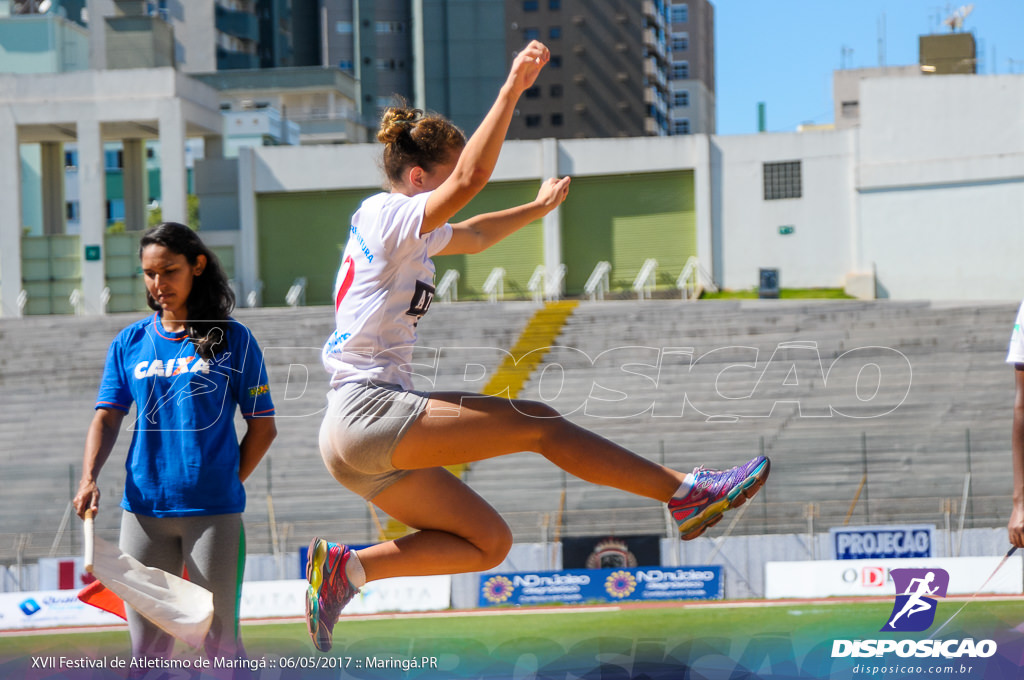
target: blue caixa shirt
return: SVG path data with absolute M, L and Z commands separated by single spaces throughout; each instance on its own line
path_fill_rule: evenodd
M 173 333 L 164 330 L 157 314 L 122 329 L 109 348 L 96 406 L 128 412 L 133 402 L 137 404 L 126 468 L 128 472 L 121 506 L 132 513 L 156 517 L 183 517 L 243 512 L 246 492 L 238 477 L 240 452 L 234 419 L 236 406 L 245 419 L 272 416 L 274 411 L 262 352 L 247 327 L 230 318 L 224 323 L 227 343 L 211 362 L 201 358 L 185 332 Z

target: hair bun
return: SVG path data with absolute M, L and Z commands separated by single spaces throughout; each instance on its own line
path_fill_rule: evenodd
M 382 143 L 389 144 L 396 142 L 403 133 L 408 133 L 411 129 L 422 116 L 423 112 L 419 109 L 400 107 L 388 107 L 384 112 L 377 135 L 377 140 Z

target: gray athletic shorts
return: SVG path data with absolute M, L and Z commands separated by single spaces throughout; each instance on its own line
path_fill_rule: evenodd
M 409 472 L 393 467 L 391 459 L 397 444 L 426 407 L 429 396 L 425 392 L 408 391 L 398 385 L 360 382 L 342 384 L 328 393 L 328 406 L 319 434 L 320 451 L 328 470 L 345 487 L 369 500 Z

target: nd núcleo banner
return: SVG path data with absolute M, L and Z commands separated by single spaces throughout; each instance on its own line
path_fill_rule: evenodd
M 576 570 L 498 574 L 484 574 L 481 578 L 479 606 L 555 604 L 581 604 L 593 602 L 611 602 L 692 599 L 722 599 L 724 590 L 721 566 L 683 566 L 674 568 L 635 568 Z

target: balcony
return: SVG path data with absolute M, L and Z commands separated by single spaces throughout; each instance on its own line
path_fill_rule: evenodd
M 227 9 L 217 4 L 215 8 L 215 26 L 217 30 L 243 40 L 255 41 L 259 39 L 259 30 L 258 19 L 255 14 Z

